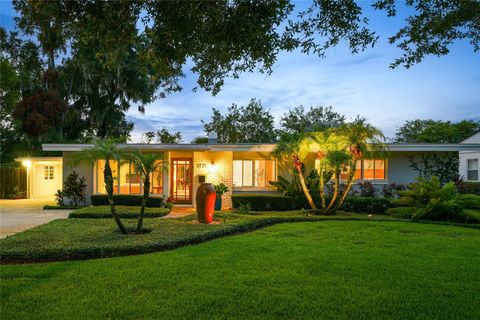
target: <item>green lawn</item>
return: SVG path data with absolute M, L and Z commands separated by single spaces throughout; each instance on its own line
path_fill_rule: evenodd
M 71 262 L 27 265 L 5 265 L 1 267 L 1 319 L 87 318 L 138 319 L 357 319 L 480 319 L 480 230 L 450 226 L 399 222 L 361 221 L 322 221 L 307 223 L 285 223 L 236 236 L 223 238 L 166 252 L 127 257 Z

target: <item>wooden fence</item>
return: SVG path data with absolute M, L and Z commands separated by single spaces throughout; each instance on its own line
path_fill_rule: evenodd
M 27 193 L 27 175 L 26 168 L 22 166 L 23 167 L 0 167 L 0 199 L 25 198 Z

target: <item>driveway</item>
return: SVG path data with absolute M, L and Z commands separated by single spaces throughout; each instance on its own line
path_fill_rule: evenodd
M 14 234 L 36 226 L 44 224 L 56 219 L 66 219 L 71 210 L 43 210 L 43 206 L 46 204 L 54 204 L 54 201 L 51 197 L 46 199 L 31 199 L 9 200 L 0 200 L 0 238 L 5 238 L 6 236 Z

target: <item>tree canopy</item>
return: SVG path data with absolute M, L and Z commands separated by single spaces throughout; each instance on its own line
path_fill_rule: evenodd
M 280 122 L 282 128 L 281 132 L 285 133 L 306 132 L 311 132 L 316 130 L 320 130 L 332 127 L 337 127 L 344 123 L 346 117 L 333 111 L 332 107 L 313 106 L 307 111 L 303 106 L 299 106 L 291 109 L 282 116 Z
M 458 143 L 474 134 L 480 130 L 480 121 L 466 120 L 458 122 L 442 121 L 438 121 L 430 119 L 425 120 L 417 119 L 415 120 L 408 121 L 402 126 L 397 129 L 395 135 L 394 142 L 401 143 Z
M 204 130 L 208 133 L 213 132 L 217 132 L 217 141 L 221 143 L 263 143 L 274 142 L 276 139 L 276 131 L 274 128 L 274 119 L 268 110 L 263 107 L 260 100 L 253 99 L 245 106 L 240 106 L 233 104 L 229 107 L 226 115 L 222 115 L 220 111 L 214 108 L 212 118 L 210 122 L 201 121 L 204 125 Z
M 157 142 L 155 143 L 170 144 L 176 144 L 181 143 L 182 139 L 182 136 L 180 132 L 170 133 L 167 128 L 163 128 L 160 130 L 155 131 L 157 132 L 150 131 L 145 133 L 144 136 L 144 140 L 146 143 Z

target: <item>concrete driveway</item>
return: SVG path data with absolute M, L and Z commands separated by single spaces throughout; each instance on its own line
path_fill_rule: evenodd
M 0 200 L 0 238 L 5 238 L 6 236 L 14 234 L 36 226 L 44 224 L 56 219 L 66 219 L 71 210 L 43 210 L 43 206 L 46 204 L 54 204 L 53 198 L 48 198 L 46 199 L 30 199 L 8 200 Z

